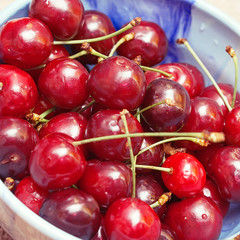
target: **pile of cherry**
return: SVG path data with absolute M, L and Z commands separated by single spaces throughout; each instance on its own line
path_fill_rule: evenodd
M 221 232 L 223 218 L 227 213 L 230 202 L 240 202 L 240 108 L 238 104 L 240 96 L 230 84 L 217 84 L 224 97 L 220 96 L 214 85 L 206 87 L 204 77 L 195 66 L 185 63 L 172 63 L 160 64 L 168 52 L 168 42 L 164 32 L 157 24 L 136 18 L 116 32 L 110 19 L 103 13 L 91 10 L 86 11 L 79 0 L 65 0 L 66 5 L 63 11 L 56 1 L 33 0 L 29 7 L 29 16 L 8 21 L 0 28 L 0 56 L 3 63 L 0 66 L 0 177 L 19 199 L 34 212 L 56 226 L 81 239 L 124 240 L 138 239 L 143 240 L 177 239 L 182 240 L 211 240 L 218 239 Z

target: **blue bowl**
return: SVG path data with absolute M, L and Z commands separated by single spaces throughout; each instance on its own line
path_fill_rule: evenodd
M 234 74 L 235 70 L 231 59 L 225 51 L 225 46 L 230 45 L 235 49 L 240 49 L 240 29 L 238 25 L 223 14 L 203 1 L 185 0 L 123 0 L 119 1 L 113 0 L 82 0 L 85 9 L 97 9 L 107 14 L 112 20 L 117 30 L 124 24 L 136 17 L 155 22 L 161 26 L 166 32 L 169 42 L 169 52 L 164 62 L 176 61 L 187 62 L 192 64 L 198 66 L 194 59 L 183 46 L 175 44 L 175 39 L 183 37 L 187 38 L 192 46 L 203 61 L 215 79 L 219 82 L 225 82 L 233 84 L 235 79 Z M 0 222 L 4 229 L 15 239 L 44 240 L 59 240 L 64 239 L 71 240 L 75 240 L 79 239 L 55 227 L 35 214 L 23 204 L 6 188 L 4 184 L 0 180 Z M 228 214 L 225 218 L 220 239 L 232 239 L 240 233 L 240 204 L 231 204 Z M 17 0 L 0 13 L 0 26 L 10 19 L 27 16 L 28 7 L 30 0 Z M 205 79 L 208 85 L 211 83 L 205 75 Z

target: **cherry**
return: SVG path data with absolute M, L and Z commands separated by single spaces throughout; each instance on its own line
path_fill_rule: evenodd
M 136 197 L 150 205 L 157 201 L 159 198 L 164 192 L 164 191 L 160 184 L 151 176 L 138 176 L 136 180 Z M 154 211 L 158 214 L 159 218 L 161 218 L 166 208 L 166 205 L 164 204 L 154 208 Z
M 160 63 L 165 57 L 167 53 L 168 49 L 168 41 L 164 31 L 160 26 L 153 22 L 147 21 L 141 21 L 141 23 L 137 26 L 132 29 L 125 32 L 119 35 L 119 39 L 124 35 L 133 32 L 135 36 L 133 40 L 123 43 L 117 50 L 118 54 L 126 57 L 132 60 L 136 58 L 139 54 L 142 58 L 142 64 L 146 66 L 153 66 Z
M 3 25 L 0 29 L 0 57 L 2 61 L 9 64 L 14 65 L 20 68 L 25 69 L 32 68 L 42 64 L 48 57 L 50 55 L 53 43 L 53 38 L 51 33 L 49 29 L 39 19 L 25 17 L 21 18 L 10 20 Z
M 154 107 L 145 111 L 141 114 L 144 120 L 148 125 L 152 129 L 156 131 L 171 131 L 173 132 L 179 130 L 183 126 L 187 119 L 190 113 L 190 99 L 188 94 L 184 87 L 183 87 L 178 83 L 168 79 L 160 78 L 156 79 L 149 84 L 147 90 L 141 109 L 143 109 L 154 104 L 167 100 L 170 101 L 170 104 L 164 103 Z
M 208 171 L 210 178 L 214 180 L 218 187 L 218 189 L 223 199 L 232 202 L 240 202 L 240 163 L 239 165 L 240 159 L 240 148 L 237 146 L 224 146 L 217 150 L 213 156 L 208 163 Z
M 44 189 L 39 187 L 32 179 L 30 176 L 27 176 L 20 181 L 15 190 L 14 195 L 29 208 L 34 212 L 37 214 L 38 214 L 41 207 L 44 201 L 48 195 L 49 193 L 48 191 Z
M 103 13 L 95 10 L 89 10 L 84 12 L 84 22 L 82 27 L 80 27 L 77 35 L 74 39 L 90 39 L 107 35 L 116 31 L 109 17 Z M 108 55 L 116 42 L 116 37 L 115 37 L 101 41 L 91 43 L 91 47 L 95 50 L 103 54 Z M 79 60 L 84 64 L 96 64 L 97 62 L 98 57 L 91 55 L 86 55 L 79 58 Z M 81 51 L 81 45 L 76 44 L 78 45 L 73 45 L 71 46 L 74 52 L 76 53 Z
M 104 228 L 104 217 L 102 217 L 101 224 L 97 232 L 94 236 L 94 237 L 91 238 L 91 240 L 107 240 Z
M 46 0 L 32 0 L 29 6 L 29 16 L 36 18 L 44 22 L 50 29 L 53 33 L 55 38 L 62 40 L 67 40 L 71 39 L 76 36 L 83 23 L 84 8 L 82 2 L 79 0 L 62 0 L 58 1 L 52 0 L 44 1 Z
M 120 111 L 116 110 L 106 109 L 108 110 L 103 110 L 96 113 L 89 119 L 86 129 L 86 133 L 85 138 L 92 138 L 126 133 L 123 122 L 121 118 Z M 98 158 L 106 160 L 114 160 L 125 161 L 130 158 L 129 149 L 126 138 L 121 138 L 123 139 L 119 139 L 100 141 L 96 141 L 88 144 L 89 150 L 95 154 Z M 130 133 L 140 133 L 143 131 L 141 125 L 135 117 L 129 113 L 130 114 L 126 114 L 126 118 L 128 127 Z M 134 155 L 137 154 L 141 146 L 142 142 L 142 137 L 135 137 L 131 139 L 131 140 Z
M 38 214 L 44 219 L 63 230 L 81 239 L 91 239 L 95 235 L 99 228 L 101 221 L 101 216 L 100 212 L 99 207 L 95 199 L 89 194 L 79 190 L 71 188 L 67 188 L 50 194 L 44 202 Z
M 132 174 L 130 168 L 124 163 L 117 161 L 109 161 L 89 160 L 86 169 L 83 174 L 78 184 L 79 188 L 80 189 L 92 195 L 97 201 L 101 208 L 106 209 L 116 200 L 125 197 L 130 197 L 132 190 Z
M 202 131 L 211 132 L 222 132 L 223 130 L 224 122 L 224 118 L 221 109 L 217 103 L 213 100 L 209 98 L 203 97 L 196 97 L 193 99 L 191 99 L 191 112 L 189 117 L 187 121 L 181 130 L 183 132 L 204 132 Z M 204 147 L 189 141 L 177 141 L 176 144 L 179 147 L 187 148 L 190 151 L 198 150 Z
M 141 68 L 137 64 L 130 60 L 124 57 L 118 56 L 114 56 L 104 60 L 99 63 L 91 70 L 87 83 L 88 90 L 90 94 L 95 100 L 108 108 L 117 109 L 123 109 L 134 110 L 139 107 L 143 100 L 145 94 L 146 88 L 146 82 L 144 74 Z
M 46 136 L 39 141 L 36 145 L 31 154 L 29 164 L 29 168 L 30 174 L 35 183 L 41 187 L 47 189 L 57 189 L 67 187 L 77 183 L 77 182 L 81 177 L 84 171 L 86 166 L 86 161 L 81 150 L 76 146 L 76 147 L 71 143 L 75 140 L 65 134 L 61 133 L 53 133 Z
M 167 63 L 159 65 L 158 65 L 153 68 L 160 70 L 161 70 L 172 75 L 170 79 L 182 85 L 187 91 L 190 97 L 191 98 L 195 97 L 199 91 L 198 88 L 197 80 L 194 76 L 192 72 L 188 67 L 183 64 L 179 63 Z M 151 71 L 146 71 L 145 74 L 146 79 L 147 83 L 148 84 L 154 80 L 158 78 L 166 78 L 166 76 L 159 72 Z
M 167 224 L 163 223 L 161 225 L 161 235 L 159 240 L 177 240 L 177 238 L 176 234 Z
M 156 146 L 151 148 L 147 151 L 145 151 L 137 156 L 137 159 L 136 164 L 141 165 L 160 166 L 160 165 L 162 162 L 164 153 L 162 145 L 158 145 Z M 142 144 L 140 150 L 140 152 L 146 148 L 153 144 L 157 142 L 156 139 L 152 138 L 143 138 Z M 150 169 L 137 168 L 137 173 L 140 174 L 149 174 L 153 171 Z
M 226 144 L 231 145 L 235 145 L 240 146 L 240 126 L 239 121 L 240 121 L 239 117 L 240 111 L 240 105 L 236 105 L 231 111 L 226 114 L 225 119 L 224 132 L 225 136 L 225 140 Z
M 36 131 L 26 120 L 11 116 L 0 116 L 0 178 L 4 179 L 8 177 L 19 180 L 28 175 L 28 164 L 31 152 L 39 140 L 38 135 Z
M 221 97 L 214 86 L 212 84 L 204 89 L 203 90 L 199 95 L 199 96 L 203 97 L 207 97 L 212 99 L 216 101 L 221 108 L 222 111 L 224 116 L 225 116 L 228 111 L 227 107 L 226 106 Z M 230 104 L 231 104 L 234 90 L 233 86 L 231 84 L 223 83 L 218 83 L 219 88 L 222 90 L 223 94 L 227 99 Z M 239 92 L 237 92 L 236 99 L 236 104 L 240 103 L 240 96 Z
M 146 203 L 136 198 L 123 198 L 114 202 L 108 209 L 105 215 L 104 223 L 107 239 L 112 240 L 129 240 L 136 239 L 140 240 L 151 239 L 158 239 L 160 236 L 161 228 L 161 224 L 159 219 L 157 215 L 151 207 Z
M 212 180 L 208 178 L 204 187 L 203 188 L 197 195 L 205 196 L 211 198 L 215 204 L 216 204 L 220 211 L 223 217 L 226 215 L 229 208 L 230 204 L 229 202 L 222 198 L 218 190 L 217 186 Z
M 202 196 L 197 196 L 195 197 L 187 198 L 177 202 L 172 203 L 168 206 L 164 221 L 168 225 L 169 225 L 176 234 L 178 240 L 184 240 L 188 239 L 195 240 L 217 240 L 220 236 L 222 225 L 222 216 L 219 210 L 212 200 L 206 197 Z
M 163 181 L 167 188 L 174 194 L 179 198 L 189 197 L 194 195 L 202 190 L 205 184 L 206 180 L 206 174 L 205 170 L 199 161 L 193 156 L 189 154 L 185 153 L 181 153 L 179 152 L 167 158 L 165 162 L 164 162 L 161 167 L 172 168 L 172 173 L 161 172 Z
M 37 87 L 35 83 L 28 73 L 14 66 L 5 64 L 1 64 L 0 67 L 0 115 L 7 115 L 16 116 L 22 118 L 33 110 L 37 102 L 38 98 L 38 92 Z
M 76 60 L 62 57 L 64 58 L 58 58 L 48 63 L 40 75 L 38 82 L 38 86 L 39 90 L 54 106 L 65 109 L 71 109 L 83 104 L 88 97 L 86 82 L 89 74 L 84 66 Z

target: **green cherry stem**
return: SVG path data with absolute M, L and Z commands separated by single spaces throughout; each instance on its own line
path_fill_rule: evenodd
M 138 17 L 132 20 L 132 21 L 122 28 L 120 29 L 119 30 L 107 35 L 95 38 L 87 39 L 78 40 L 62 41 L 54 41 L 54 45 L 60 45 L 64 44 L 68 45 L 73 44 L 82 44 L 84 42 L 89 42 L 87 43 L 102 41 L 116 36 L 138 25 L 141 23 L 141 19 L 142 18 Z
M 167 193 L 162 194 L 157 201 L 151 204 L 150 207 L 153 208 L 164 205 L 166 203 L 171 200 L 171 198 L 172 192 L 165 192 Z
M 237 90 L 238 78 L 238 61 L 236 53 L 232 47 L 231 46 L 227 46 L 226 48 L 226 52 L 230 55 L 233 60 L 235 69 L 235 80 L 234 89 L 232 101 L 231 107 L 234 108 L 235 103 L 236 99 Z
M 223 100 L 225 104 L 229 111 L 233 110 L 229 103 L 227 99 L 224 95 L 222 91 L 219 87 L 217 83 L 212 76 L 201 60 L 197 55 L 190 45 L 186 38 L 179 38 L 181 39 L 177 39 L 176 43 L 180 44 L 184 44 L 188 50 L 192 55 L 195 59 L 206 74 L 209 78 L 219 94 Z
M 145 165 L 140 165 L 136 164 L 135 166 L 136 168 L 140 168 L 154 170 L 166 172 L 170 174 L 172 174 L 172 168 L 168 168 L 155 166 Z
M 170 74 L 161 70 L 149 67 L 145 66 L 139 66 L 145 71 L 152 71 L 160 73 L 165 76 L 169 78 L 170 79 L 172 79 L 173 76 Z

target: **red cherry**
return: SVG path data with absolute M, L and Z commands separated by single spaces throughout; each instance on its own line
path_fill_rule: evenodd
M 67 40 L 71 39 L 76 36 L 80 27 L 82 26 L 83 22 L 84 8 L 82 2 L 79 0 L 57 0 L 59 1 L 51 0 L 46 1 L 44 0 L 32 0 L 29 6 L 29 16 L 39 19 L 45 23 L 50 29 L 53 33 L 55 38 L 62 40 Z
M 14 65 L 23 69 L 32 68 L 42 64 L 48 57 L 50 55 L 53 42 L 53 38 L 51 33 L 47 26 L 37 19 L 25 17 L 25 18 L 14 19 L 7 22 L 0 28 L 0 57 L 3 62 Z
M 26 120 L 11 116 L 1 116 L 0 119 L 0 176 L 3 180 L 8 177 L 12 177 L 14 179 L 19 179 L 19 180 L 28 175 L 28 164 L 31 152 L 39 140 L 38 135 L 36 131 Z
M 146 66 L 152 66 L 160 63 L 165 57 L 167 53 L 168 49 L 168 41 L 164 31 L 160 26 L 153 22 L 147 21 L 141 21 L 140 24 L 118 36 L 120 38 L 126 34 L 133 32 L 135 36 L 133 40 L 123 43 L 117 50 L 118 54 L 126 57 L 132 60 L 136 58 L 139 54 L 142 58 L 142 64 Z
M 29 74 L 18 68 L 14 66 L 2 64 L 0 67 L 0 86 L 1 84 L 0 91 L 0 115 L 7 115 L 16 116 L 22 118 L 24 118 L 26 114 L 30 113 L 34 108 L 37 103 L 38 97 L 38 92 L 37 87 L 35 83 Z
M 30 176 L 29 176 L 22 179 L 17 186 L 16 191 L 15 189 L 14 195 L 29 208 L 34 212 L 37 214 L 38 214 L 41 207 L 44 201 L 48 195 L 49 193 L 48 191 L 44 189 L 39 187 L 32 179 Z
M 130 197 L 132 190 L 132 176 L 130 168 L 124 163 L 117 161 L 109 161 L 89 160 L 85 171 L 78 184 L 79 188 L 80 189 L 92 195 L 96 200 L 102 208 L 107 209 L 109 206 L 111 204 L 118 199 L 125 197 Z
M 63 230 L 81 239 L 91 239 L 95 235 L 99 228 L 101 221 L 101 216 L 100 212 L 99 207 L 95 199 L 90 195 L 82 191 L 71 188 L 61 190 L 50 194 L 44 202 L 38 214 L 44 219 Z
M 120 110 L 111 110 L 109 109 L 107 110 L 100 111 L 96 113 L 89 119 L 86 130 L 86 134 L 85 138 L 92 138 L 126 133 L 124 125 L 120 115 Z M 106 160 L 114 160 L 125 161 L 130 158 L 129 147 L 127 143 L 127 138 L 123 138 L 121 139 L 108 140 L 102 141 L 98 141 L 88 144 L 89 150 L 95 154 L 98 158 Z M 138 120 L 134 116 L 129 113 L 125 115 L 126 117 L 129 133 L 139 133 L 143 132 L 142 128 Z M 133 151 L 134 154 L 137 154 L 141 146 L 142 142 L 142 137 L 135 137 L 131 139 Z
M 176 234 L 167 224 L 163 223 L 160 225 L 162 226 L 161 231 L 161 236 L 159 240 L 177 240 L 177 238 Z
M 151 207 L 146 203 L 136 198 L 123 198 L 114 202 L 108 209 L 105 216 L 104 223 L 107 239 L 112 240 L 129 240 L 136 239 L 140 240 L 153 239 L 158 239 L 160 236 L 161 228 L 161 224 L 159 219 L 157 215 Z
M 71 186 L 77 183 L 84 171 L 86 166 L 86 162 L 85 158 L 80 150 L 77 146 L 75 147 L 72 143 L 74 140 L 68 136 L 62 133 L 54 133 L 48 135 L 40 140 L 33 150 L 30 159 L 29 164 L 29 168 L 30 174 L 36 184 L 43 188 L 48 189 L 57 189 Z
M 193 156 L 189 154 L 185 153 L 177 153 L 165 159 L 166 160 L 161 167 L 172 168 L 172 173 L 170 174 L 165 172 L 161 172 L 163 181 L 167 188 L 174 194 L 179 198 L 189 197 L 194 195 L 202 190 L 205 184 L 206 180 L 206 174 L 205 170 L 199 161 Z
M 103 105 L 103 106 L 114 109 L 123 109 L 134 110 L 139 107 L 143 100 L 145 94 L 146 88 L 146 82 L 144 74 L 141 68 L 137 64 L 130 60 L 124 57 L 117 56 L 113 56 L 104 60 L 99 63 L 91 70 L 87 83 L 88 90 L 90 94 L 95 100 Z
M 217 240 L 220 236 L 222 225 L 222 218 L 221 214 L 219 210 L 216 206 L 211 199 L 203 196 L 197 196 L 195 197 L 187 198 L 179 202 L 174 202 L 168 206 L 164 221 L 168 225 L 169 225 L 176 234 L 178 240 L 184 240 L 188 239 L 195 240 Z
M 77 36 L 74 38 L 79 40 L 86 39 L 90 39 L 99 37 L 107 35 L 112 33 L 116 31 L 111 20 L 108 16 L 101 12 L 94 10 L 89 10 L 84 12 L 84 22 L 82 27 L 80 27 Z M 91 47 L 95 50 L 103 54 L 108 55 L 116 42 L 116 37 L 115 37 L 101 41 L 91 43 Z M 79 58 L 79 60 L 84 64 L 96 64 L 97 62 L 98 57 L 91 55 L 86 55 Z M 76 53 L 81 51 L 81 45 L 72 45 L 72 50 Z
M 86 81 L 89 75 L 86 69 L 82 64 L 77 61 L 73 59 L 65 58 L 57 58 L 47 64 L 40 75 L 38 82 L 38 86 L 39 90 L 54 106 L 65 109 L 71 109 L 83 104 L 88 97 L 88 94 L 86 85 Z

